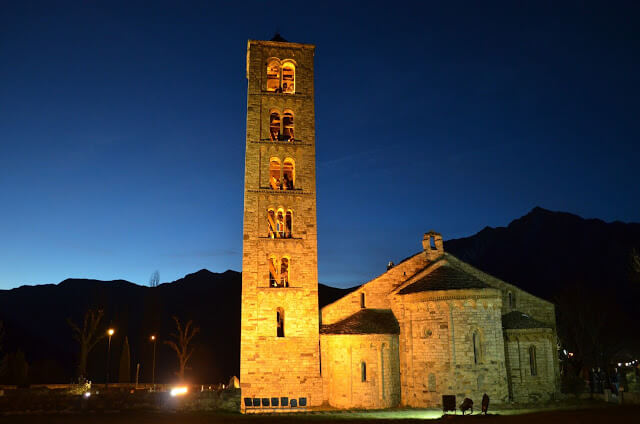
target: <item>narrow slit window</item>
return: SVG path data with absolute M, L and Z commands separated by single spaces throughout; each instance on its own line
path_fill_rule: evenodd
M 270 174 L 269 182 L 270 186 L 273 190 L 280 190 L 282 186 L 280 178 L 281 176 L 281 170 L 280 161 L 276 158 L 272 158 L 270 161 L 270 166 L 269 170 Z
M 288 158 L 284 160 L 283 169 L 283 174 L 282 189 L 287 190 L 291 190 L 295 188 L 295 165 L 293 159 Z
M 293 112 L 289 110 L 285 110 L 283 117 L 283 140 L 288 141 L 294 142 L 294 119 Z
M 276 92 L 280 91 L 280 64 L 276 61 L 271 61 L 267 66 L 267 91 L 272 92 Z
M 531 376 L 536 376 L 537 374 L 537 370 L 536 351 L 536 347 L 532 345 L 532 346 L 529 347 L 529 351 L 530 369 Z
M 361 293 L 360 294 L 360 306 L 362 309 L 366 308 L 365 295 L 365 293 L 363 292 Z
M 277 337 L 279 338 L 284 337 L 284 318 L 285 320 L 284 314 L 284 310 L 281 308 L 277 308 L 276 312 L 277 328 Z
M 282 92 L 292 94 L 295 92 L 295 66 L 290 62 L 286 62 L 282 67 Z
M 480 348 L 481 350 L 480 342 L 480 338 L 478 332 L 474 332 L 472 336 L 473 350 L 473 354 L 474 364 L 476 364 L 477 365 L 480 361 Z
M 280 113 L 277 111 L 271 111 L 270 116 L 270 141 L 278 141 L 280 138 L 280 134 L 281 122 Z
M 287 258 L 282 258 L 281 260 L 280 273 L 280 283 L 279 287 L 289 287 L 289 259 Z
M 367 380 L 367 373 L 366 364 L 365 362 L 361 362 L 361 380 L 362 382 L 366 382 Z

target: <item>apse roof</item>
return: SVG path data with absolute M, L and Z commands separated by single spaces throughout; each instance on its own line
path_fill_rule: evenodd
M 399 325 L 392 311 L 388 309 L 361 309 L 361 310 L 346 318 L 338 322 L 331 324 L 321 326 L 320 331 L 321 334 L 399 334 L 400 330 Z
M 534 319 L 527 315 L 521 312 L 517 311 L 513 311 L 509 313 L 502 316 L 502 327 L 505 329 L 524 329 L 547 328 L 551 328 L 551 325 L 546 324 Z
M 415 282 L 401 289 L 398 294 L 402 295 L 428 291 L 449 290 L 474 289 L 479 289 L 490 288 L 490 286 L 474 276 L 459 269 L 453 266 L 447 264 L 439 267 Z

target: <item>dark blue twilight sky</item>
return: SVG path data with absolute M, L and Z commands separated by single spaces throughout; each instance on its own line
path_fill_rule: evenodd
M 243 188 L 246 98 L 245 59 L 247 38 L 270 39 L 277 28 L 289 40 L 316 44 L 317 185 L 320 282 L 344 286 L 360 283 L 383 271 L 387 260 L 399 260 L 419 250 L 422 233 L 433 228 L 449 238 L 471 235 L 486 226 L 502 226 L 537 206 L 608 220 L 640 221 L 639 167 L 640 27 L 638 2 L 417 2 L 269 2 L 117 2 L 111 1 L 1 2 L 0 9 L 0 289 L 35 283 L 56 283 L 68 277 L 129 280 L 145 285 L 155 268 L 166 282 L 202 268 L 218 271 L 241 268 Z

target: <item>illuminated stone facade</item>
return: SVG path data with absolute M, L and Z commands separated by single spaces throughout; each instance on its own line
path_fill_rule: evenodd
M 242 312 L 240 382 L 243 397 L 272 397 L 307 398 L 309 407 L 322 404 L 322 389 L 319 358 L 319 328 L 317 266 L 314 93 L 313 45 L 252 40 L 248 42 L 247 55 L 248 102 L 247 111 L 242 282 Z M 272 141 L 270 130 L 271 113 L 277 111 L 280 116 L 280 135 L 284 134 L 284 110 L 293 112 L 294 138 L 275 137 Z M 278 221 L 277 215 L 281 210 L 285 216 L 290 211 L 293 218 L 288 230 L 281 228 L 288 223 Z M 277 65 L 278 77 L 267 79 L 267 68 L 270 64 Z M 285 171 L 284 163 L 293 163 L 293 169 Z M 277 175 L 272 163 L 280 164 Z M 270 210 L 275 218 L 271 219 Z
M 313 71 L 314 46 L 280 41 L 248 41 L 247 58 L 248 99 L 245 172 L 241 359 L 242 411 L 274 411 L 272 398 L 305 399 L 307 407 L 328 406 L 339 408 L 439 407 L 444 393 L 471 398 L 479 405 L 484 392 L 495 402 L 545 400 L 551 398 L 559 388 L 554 305 L 489 275 L 444 252 L 441 234 L 430 232 L 424 235 L 421 251 L 318 312 L 314 86 Z M 276 410 L 287 410 L 278 404 Z

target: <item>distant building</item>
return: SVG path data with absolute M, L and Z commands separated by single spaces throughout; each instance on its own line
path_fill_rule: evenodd
M 245 174 L 241 362 L 242 411 L 283 409 L 282 403 L 295 399 L 298 406 L 315 407 L 325 405 L 340 408 L 385 408 L 397 406 L 430 407 L 441 405 L 443 393 L 471 398 L 479 405 L 484 392 L 495 402 L 525 402 L 549 400 L 559 388 L 554 305 L 479 270 L 444 252 L 441 234 L 432 231 L 424 234 L 421 251 L 395 265 L 389 262 L 386 272 L 318 312 L 314 86 L 313 45 L 285 42 L 279 35 L 271 41 L 248 41 L 247 55 L 248 103 Z

